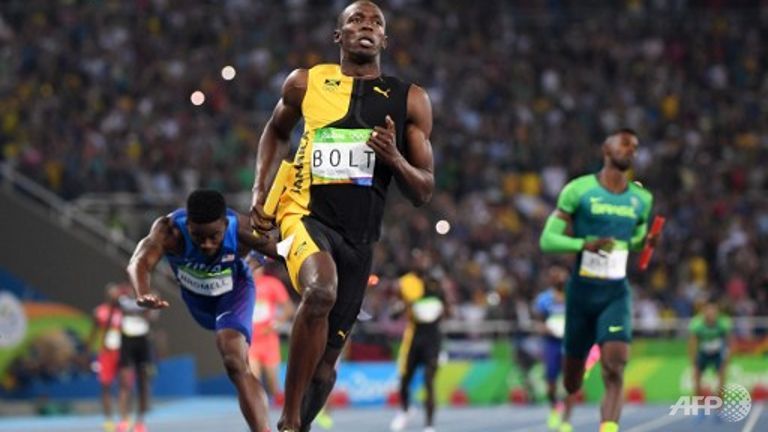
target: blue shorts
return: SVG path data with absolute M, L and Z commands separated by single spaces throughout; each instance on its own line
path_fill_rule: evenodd
M 233 290 L 219 296 L 205 296 L 197 294 L 182 288 L 182 296 L 191 314 L 198 323 L 205 329 L 218 331 L 224 329 L 233 329 L 243 334 L 250 346 L 252 331 L 252 320 L 255 301 L 255 291 L 253 281 L 249 276 L 236 281 Z
M 550 337 L 544 337 L 543 355 L 545 367 L 545 374 L 547 382 L 552 382 L 556 381 L 560 373 L 562 365 L 562 340 Z
M 702 373 L 706 371 L 708 367 L 712 366 L 715 371 L 719 371 L 722 365 L 725 356 L 723 352 L 717 352 L 713 354 L 707 354 L 702 352 L 698 352 L 696 359 L 696 364 L 698 369 Z

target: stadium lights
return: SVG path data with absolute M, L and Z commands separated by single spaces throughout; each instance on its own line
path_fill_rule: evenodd
M 451 226 L 449 222 L 445 220 L 440 220 L 435 224 L 435 229 L 438 234 L 443 235 L 447 234 L 450 230 Z
M 223 79 L 228 81 L 233 79 L 236 75 L 236 71 L 234 67 L 229 65 L 226 66 L 221 69 L 221 75 Z
M 202 91 L 198 90 L 196 90 L 191 94 L 190 99 L 191 103 L 196 106 L 198 106 L 202 105 L 205 101 L 205 95 Z

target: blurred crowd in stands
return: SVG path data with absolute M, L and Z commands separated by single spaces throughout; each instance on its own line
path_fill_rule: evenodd
M 46 332 L 33 340 L 23 354 L 15 359 L 8 367 L 8 373 L 3 376 L 3 380 L 0 384 L 0 389 L 11 390 L 24 387 L 36 379 L 47 381 L 62 380 L 69 379 L 90 373 L 88 359 L 80 355 L 85 349 L 82 338 L 69 328 Z
M 704 298 L 719 295 L 735 316 L 768 315 L 768 118 L 768 4 L 758 1 L 621 0 L 597 6 L 574 0 L 523 2 L 461 2 L 392 0 L 384 3 L 390 44 L 383 56 L 384 70 L 427 88 L 436 114 L 433 136 L 437 191 L 430 205 L 416 210 L 393 193 L 374 267 L 382 281 L 366 304 L 373 316 L 384 316 L 394 278 L 409 270 L 411 252 L 415 247 L 433 253 L 463 320 L 528 319 L 530 301 L 542 285 L 541 270 L 555 261 L 538 251 L 538 235 L 562 187 L 569 178 L 600 169 L 600 144 L 609 131 L 626 126 L 638 130 L 641 143 L 633 175 L 655 194 L 655 212 L 669 217 L 662 244 L 646 274 L 632 273 L 637 321 L 652 324 L 668 317 L 689 317 Z M 249 193 L 258 136 L 277 99 L 283 78 L 293 69 L 338 60 L 338 49 L 331 41 L 336 15 L 347 1 L 290 0 L 285 2 L 148 0 L 8 0 L 0 10 L 0 158 L 69 201 L 90 194 L 134 193 L 146 204 L 170 199 L 180 203 L 191 188 L 206 186 L 230 193 Z M 190 94 L 200 88 L 207 97 L 202 107 L 190 104 Z M 445 236 L 435 233 L 435 222 L 445 218 L 452 228 Z M 229 82 L 219 75 L 223 66 L 234 65 L 237 75 Z

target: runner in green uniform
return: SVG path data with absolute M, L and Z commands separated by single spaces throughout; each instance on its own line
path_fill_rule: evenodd
M 652 201 L 652 194 L 637 183 L 629 181 L 627 173 L 631 166 L 638 144 L 636 133 L 628 128 L 609 135 L 602 145 L 604 165 L 599 172 L 574 179 L 565 186 L 558 199 L 557 208 L 547 221 L 539 243 L 544 253 L 577 253 L 577 260 L 566 288 L 566 326 L 564 338 L 564 385 L 569 395 L 574 395 L 582 386 L 586 357 L 592 345 L 598 342 L 602 351 L 601 362 L 605 393 L 601 409 L 601 432 L 617 432 L 622 403 L 623 371 L 628 358 L 631 338 L 631 305 L 630 290 L 626 275 L 629 251 L 640 251 L 647 241 L 654 245 L 656 239 L 647 234 Z M 572 427 L 565 416 L 560 432 L 570 432 Z
M 702 374 L 711 366 L 718 372 L 718 389 L 722 388 L 725 382 L 725 377 L 728 359 L 732 325 L 730 318 L 720 313 L 717 303 L 713 301 L 709 301 L 698 315 L 692 319 L 689 326 L 690 338 L 689 350 L 694 368 L 694 385 L 695 395 L 702 396 L 701 382 Z

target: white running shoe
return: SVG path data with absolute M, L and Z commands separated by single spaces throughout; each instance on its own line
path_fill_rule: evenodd
M 390 424 L 390 430 L 393 432 L 398 432 L 404 430 L 407 425 L 409 417 L 409 411 L 398 411 L 398 412 Z
M 436 432 L 435 428 L 431 426 L 428 426 L 424 428 L 423 432 Z

